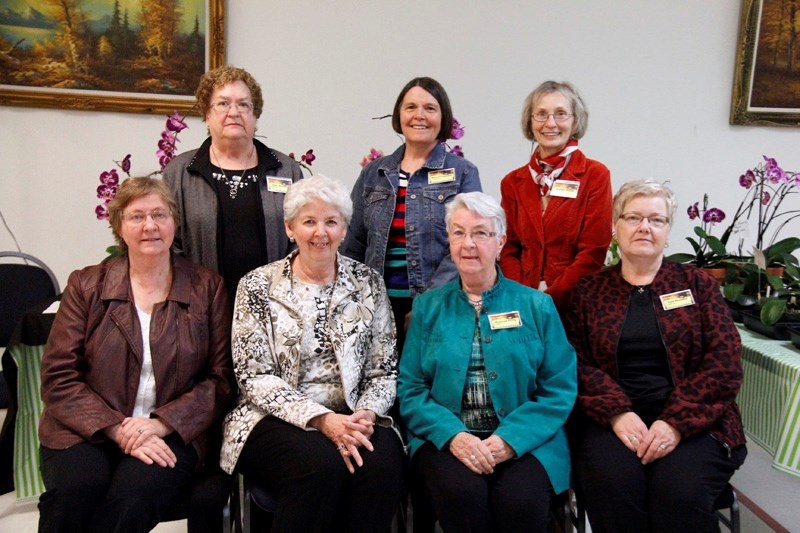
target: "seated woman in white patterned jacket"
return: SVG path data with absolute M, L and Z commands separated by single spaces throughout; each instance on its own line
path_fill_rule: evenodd
M 278 502 L 272 525 L 277 531 L 388 531 L 403 490 L 404 452 L 402 442 L 387 413 L 395 398 L 397 369 L 396 330 L 382 276 L 367 266 L 338 254 L 353 208 L 346 189 L 337 181 L 317 175 L 292 184 L 283 203 L 286 233 L 298 248 L 286 258 L 249 272 L 238 284 L 233 323 L 233 359 L 240 392 L 239 403 L 225 419 L 221 466 L 227 472 L 237 471 L 276 494 Z

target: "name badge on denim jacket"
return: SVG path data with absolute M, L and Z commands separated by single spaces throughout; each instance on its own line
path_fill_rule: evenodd
M 428 172 L 428 184 L 437 184 L 442 183 L 451 182 L 455 181 L 455 170 L 456 169 L 452 168 L 440 170 L 432 171 Z

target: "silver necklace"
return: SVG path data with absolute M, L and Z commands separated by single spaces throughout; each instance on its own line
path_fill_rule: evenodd
M 477 299 L 478 300 L 473 300 L 467 293 L 467 297 L 470 304 L 478 311 L 482 308 L 482 297 Z
M 217 160 L 217 165 L 222 173 L 221 175 L 214 173 L 213 174 L 216 179 L 224 184 L 229 186 L 229 195 L 231 199 L 236 199 L 239 190 L 244 188 L 251 183 L 255 183 L 257 180 L 257 176 L 253 175 L 246 177 L 245 176 L 248 169 L 242 170 L 241 176 L 233 175 L 229 179 L 227 176 L 221 164 L 221 161 L 212 144 L 211 147 L 211 152 Z M 254 143 L 246 161 L 250 161 L 251 158 L 255 149 Z

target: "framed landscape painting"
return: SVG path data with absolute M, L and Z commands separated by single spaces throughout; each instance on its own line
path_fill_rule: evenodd
M 743 0 L 742 12 L 737 50 L 730 123 L 744 125 L 800 126 L 800 0 Z
M 224 0 L 0 0 L 0 105 L 30 106 L 68 109 L 168 114 L 175 110 L 196 116 L 194 93 L 201 74 L 224 63 Z

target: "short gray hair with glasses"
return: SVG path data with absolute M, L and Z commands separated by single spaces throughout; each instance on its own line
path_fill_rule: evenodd
M 613 211 L 613 220 L 616 222 L 622 214 L 628 203 L 637 197 L 660 197 L 664 199 L 666 204 L 668 217 L 670 221 L 674 220 L 675 212 L 677 208 L 677 203 L 673 191 L 664 184 L 652 179 L 642 179 L 625 182 L 614 196 L 612 201 Z
M 492 221 L 494 227 L 493 230 L 499 240 L 506 234 L 506 216 L 504 210 L 496 199 L 489 195 L 481 192 L 458 193 L 453 200 L 446 205 L 445 222 L 448 233 L 450 232 L 452 219 L 455 212 L 459 209 L 465 209 L 472 213 Z

